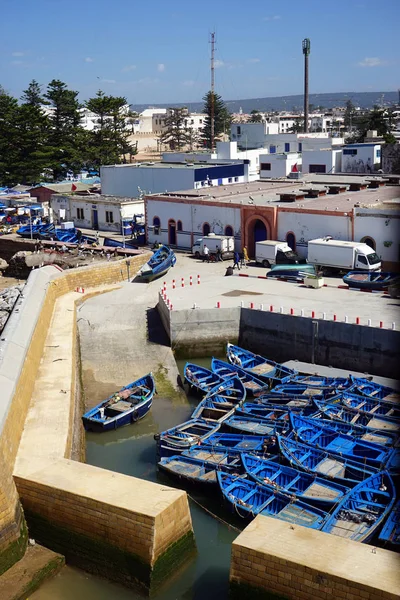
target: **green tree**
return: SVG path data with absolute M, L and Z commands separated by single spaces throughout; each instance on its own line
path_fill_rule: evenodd
M 344 115 L 344 125 L 350 132 L 352 129 L 356 113 L 355 107 L 352 101 L 349 99 L 346 103 L 346 109 Z
M 185 106 L 181 108 L 169 108 L 165 120 L 165 128 L 160 137 L 160 142 L 163 144 L 169 145 L 170 149 L 175 149 L 180 150 L 191 142 L 192 137 L 188 123 L 189 112 Z
M 15 170 L 14 166 L 15 162 L 18 158 L 18 143 L 19 137 L 18 128 L 16 124 L 19 110 L 17 99 L 9 95 L 0 85 L 0 185 L 6 186 L 10 186 L 17 183 Z
M 85 162 L 84 157 L 87 150 L 80 145 L 86 140 L 86 136 L 82 134 L 80 109 L 81 105 L 78 100 L 78 92 L 68 89 L 66 84 L 59 80 L 53 80 L 49 83 L 45 97 L 51 107 L 50 122 L 49 143 L 52 148 L 52 155 L 48 166 L 52 169 L 54 181 L 63 178 L 70 171 L 79 172 Z
M 251 123 L 259 123 L 263 122 L 263 116 L 258 110 L 254 109 L 255 110 L 252 110 L 250 114 L 251 114 L 249 121 Z
M 291 133 L 303 133 L 304 129 L 304 119 L 299 119 L 294 122 L 294 124 L 289 128 L 288 132 Z
M 374 106 L 372 110 L 367 111 L 354 119 L 355 123 L 354 125 L 355 130 L 352 136 L 346 139 L 346 143 L 359 142 L 363 142 L 366 136 L 368 131 L 376 131 L 378 136 L 384 138 L 385 143 L 393 143 L 394 137 L 391 132 L 393 127 L 393 117 L 391 112 L 378 106 Z
M 127 103 L 126 97 L 108 96 L 99 90 L 94 98 L 89 99 L 86 103 L 86 108 L 92 112 L 97 116 L 96 128 L 88 134 L 88 149 L 87 158 L 90 163 L 86 165 L 99 169 L 101 165 L 114 164 L 119 164 L 126 161 L 125 155 L 128 154 L 130 157 L 138 151 L 129 143 L 128 138 L 130 133 L 126 126 L 129 115 L 125 110 Z
M 219 95 L 210 91 L 204 96 L 204 107 L 203 111 L 206 115 L 204 122 L 202 137 L 205 146 L 210 149 L 212 145 L 211 138 L 211 120 L 212 106 L 214 110 L 214 142 L 221 138 L 222 134 L 230 134 L 230 126 L 232 121 L 232 117 L 220 95 Z

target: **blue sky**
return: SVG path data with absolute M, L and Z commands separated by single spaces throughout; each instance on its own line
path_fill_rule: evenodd
M 81 100 L 87 99 L 100 88 L 107 93 L 127 96 L 129 103 L 166 103 L 199 101 L 209 87 L 209 32 L 216 30 L 216 89 L 226 100 L 302 93 L 302 38 L 311 38 L 310 75 L 310 93 L 352 91 L 392 91 L 400 87 L 400 49 L 399 38 L 400 0 L 337 0 L 333 2 L 314 0 L 275 2 L 268 0 L 239 1 L 203 0 L 199 2 L 176 0 L 153 0 L 149 2 L 92 0 L 1 0 L 2 37 L 0 60 L 0 85 L 17 97 L 33 78 L 46 85 L 53 77 L 65 81 L 72 89 L 79 90 Z

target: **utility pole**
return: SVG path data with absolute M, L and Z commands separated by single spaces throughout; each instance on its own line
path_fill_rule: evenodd
M 302 41 L 302 46 L 304 58 L 304 133 L 308 133 L 309 130 L 308 126 L 309 108 L 309 94 L 308 77 L 309 79 L 308 70 L 308 59 L 310 52 L 310 40 L 307 38 Z
M 215 97 L 214 99 L 215 79 L 215 32 L 212 32 L 210 41 L 211 45 L 211 95 L 210 118 L 211 142 L 211 152 L 213 151 L 214 147 L 215 127 L 214 116 L 214 112 L 215 108 L 214 105 Z

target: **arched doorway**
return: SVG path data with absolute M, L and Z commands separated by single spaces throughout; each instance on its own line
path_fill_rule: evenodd
M 233 230 L 232 226 L 228 225 L 225 227 L 225 231 L 224 235 L 227 236 L 233 236 Z
M 296 241 L 295 236 L 292 232 L 288 232 L 286 236 L 286 240 L 289 247 L 294 251 L 296 250 Z
M 176 224 L 175 220 L 171 219 L 170 219 L 168 223 L 168 243 L 173 246 L 176 245 Z
M 369 247 L 375 251 L 376 249 L 376 244 L 375 240 L 372 237 L 366 236 L 362 238 L 361 241 L 362 242 L 369 246 Z
M 210 226 L 208 222 L 205 222 L 203 225 L 203 236 L 208 236 L 210 232 Z

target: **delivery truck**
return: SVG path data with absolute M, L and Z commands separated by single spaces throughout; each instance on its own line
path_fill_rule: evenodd
M 255 251 L 257 264 L 261 264 L 263 267 L 268 268 L 272 265 L 279 264 L 305 264 L 306 260 L 295 253 L 286 242 L 269 240 L 256 242 L 256 247 Z
M 204 256 L 204 245 L 207 245 L 209 252 L 211 258 L 215 258 L 218 247 L 221 251 L 222 257 L 225 260 L 232 259 L 234 251 L 234 240 L 233 236 L 226 236 L 218 235 L 211 233 L 201 239 L 200 244 L 199 252 L 200 256 Z
M 315 265 L 316 268 L 323 267 L 341 271 L 359 270 L 368 271 L 381 271 L 381 261 L 379 257 L 371 247 L 364 243 L 358 242 L 336 240 L 329 237 L 315 239 L 308 242 L 308 262 Z

